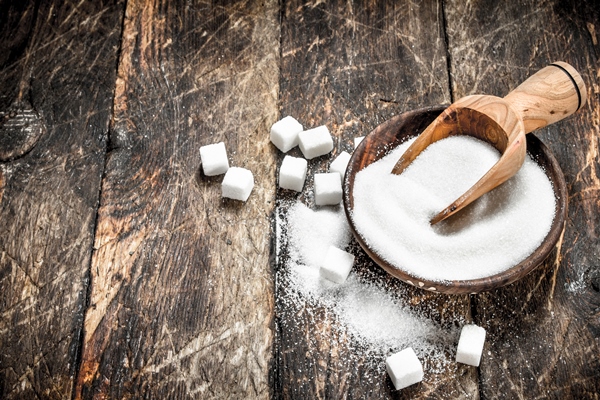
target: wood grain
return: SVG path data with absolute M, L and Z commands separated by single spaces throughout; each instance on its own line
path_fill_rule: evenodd
M 332 154 L 310 161 L 307 182 L 302 194 L 295 195 L 285 191 L 278 191 L 278 211 L 284 219 L 290 203 L 299 200 L 313 208 L 312 174 L 327 170 L 330 161 L 343 150 L 352 152 L 354 137 L 365 135 L 378 125 L 394 115 L 427 104 L 435 105 L 450 102 L 446 64 L 442 11 L 440 3 L 417 4 L 408 2 L 286 2 L 282 14 L 282 46 L 280 104 L 281 116 L 292 115 L 308 128 L 326 124 L 334 136 L 335 147 Z M 286 246 L 282 245 L 276 267 L 278 271 L 276 293 L 277 337 L 275 381 L 276 398 L 286 399 L 361 398 L 478 397 L 475 371 L 451 365 L 438 374 L 428 374 L 423 384 L 395 392 L 383 368 L 384 356 L 379 359 L 364 356 L 343 329 L 339 329 L 340 323 L 334 315 L 317 302 L 297 297 L 293 283 L 286 274 Z M 415 310 L 438 310 L 444 324 L 469 318 L 468 296 L 444 297 L 407 286 L 384 273 L 355 245 L 357 260 L 352 273 L 381 282 L 405 304 L 412 304 Z
M 70 398 L 77 369 L 94 230 L 112 101 L 120 26 L 123 10 L 119 2 L 73 2 L 69 1 L 21 2 L 0 2 L 0 100 L 0 155 L 0 335 L 0 397 L 4 399 L 51 398 Z
M 272 354 L 273 285 L 269 261 L 270 214 L 274 198 L 274 153 L 268 142 L 268 128 L 276 119 L 278 37 L 277 4 L 271 0 L 261 4 L 250 1 L 219 5 L 207 2 L 128 1 L 119 63 L 109 149 L 92 259 L 90 305 L 85 317 L 82 365 L 74 397 L 140 398 L 265 398 L 269 396 L 269 370 Z M 225 141 L 231 165 L 251 169 L 257 183 L 247 203 L 221 199 L 220 184 L 222 176 L 209 178 L 200 173 L 199 146 Z
M 32 107 L 29 101 L 16 100 L 6 111 L 0 112 L 0 162 L 11 161 L 24 155 L 34 147 L 41 136 L 45 133 L 46 129 L 45 125 L 40 116 Z
M 600 211 L 598 169 L 598 49 L 590 36 L 590 27 L 597 27 L 600 15 L 597 4 L 573 2 L 554 2 L 501 5 L 490 2 L 466 3 L 452 0 L 447 5 L 448 36 L 455 96 L 477 93 L 504 95 L 533 71 L 555 60 L 567 61 L 580 72 L 588 88 L 588 103 L 577 113 L 566 120 L 535 133 L 555 154 L 565 174 L 569 195 L 569 214 L 565 231 L 553 255 L 540 269 L 520 282 L 503 289 L 473 297 L 477 322 L 488 329 L 487 352 L 481 364 L 481 394 L 486 398 L 597 398 L 600 391 L 600 361 L 593 355 L 599 353 L 598 333 L 599 329 L 598 311 L 600 295 L 592 283 L 599 270 L 599 216 Z
M 446 0 L 434 2 L 384 1 L 231 1 L 183 0 L 19 1 L 0 0 L 0 375 L 0 399 L 63 398 L 312 398 L 585 398 L 598 399 L 600 391 L 600 242 L 600 170 L 599 166 L 600 106 L 600 3 L 551 0 L 508 2 Z M 469 94 L 505 95 L 531 74 L 557 59 L 571 63 L 587 83 L 588 103 L 572 117 L 535 133 L 554 153 L 563 169 L 569 193 L 569 213 L 565 231 L 547 261 L 526 278 L 503 289 L 474 296 L 442 296 L 405 286 L 378 269 L 354 241 L 350 249 L 357 254 L 355 273 L 384 285 L 398 300 L 448 328 L 472 320 L 488 329 L 488 336 L 480 369 L 450 362 L 436 374 L 428 371 L 434 360 L 425 357 L 425 382 L 396 392 L 379 361 L 366 356 L 327 308 L 298 298 L 285 272 L 286 246 L 279 247 L 272 225 L 274 214 L 282 218 L 296 199 L 313 207 L 312 174 L 326 171 L 330 160 L 344 150 L 352 152 L 352 140 L 404 111 L 446 103 Z M 336 138 L 332 155 L 311 160 L 306 190 L 298 195 L 275 188 L 276 170 L 283 156 L 268 140 L 268 129 L 276 119 L 291 114 L 307 127 L 326 124 Z M 201 171 L 198 147 L 220 141 L 226 144 L 231 165 L 250 168 L 257 184 L 247 203 L 220 199 L 220 177 L 205 177 Z

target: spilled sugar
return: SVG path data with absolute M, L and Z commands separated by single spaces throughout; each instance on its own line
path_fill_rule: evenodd
M 336 302 L 331 304 L 346 326 L 358 336 L 374 348 L 382 349 L 411 347 L 424 353 L 435 349 L 440 343 L 435 343 L 441 338 L 443 339 L 446 333 L 430 320 L 419 316 L 395 299 L 383 288 L 370 284 L 352 276 L 334 297 Z
M 584 269 L 578 268 L 574 271 L 576 275 L 566 282 L 565 283 L 566 290 L 571 293 L 583 293 L 587 285 L 586 284 L 586 270 Z
M 336 327 L 350 338 L 353 351 L 360 357 L 365 357 L 375 372 L 381 373 L 385 357 L 390 353 L 411 346 L 421 358 L 429 374 L 441 373 L 452 361 L 454 348 L 458 335 L 458 328 L 454 325 L 443 327 L 432 318 L 414 310 L 401 299 L 403 286 L 390 286 L 383 280 L 357 273 L 357 265 L 344 284 L 334 284 L 319 277 L 319 266 L 330 244 L 346 250 L 351 243 L 351 235 L 344 211 L 341 207 L 310 209 L 299 201 L 289 207 L 286 216 L 280 216 L 277 220 L 277 256 L 281 257 L 281 248 L 285 247 L 286 256 L 277 262 L 283 267 L 279 274 L 279 281 L 284 280 L 288 290 L 285 301 L 297 304 L 312 303 L 334 315 Z M 431 314 L 435 314 L 435 310 L 429 310 Z
M 351 237 L 351 233 L 343 211 L 338 207 L 330 209 L 324 208 L 314 212 L 302 203 L 296 203 L 289 209 L 289 215 L 288 234 L 291 239 L 290 248 L 290 254 L 291 258 L 309 266 L 318 266 L 324 258 L 328 248 L 331 245 L 344 249 L 349 243 Z
M 499 158 L 498 152 L 488 144 L 468 136 L 455 136 L 432 144 L 400 175 L 391 174 L 392 167 L 409 145 L 410 141 L 399 146 L 388 155 L 359 172 L 356 176 L 353 190 L 354 206 L 352 214 L 353 223 L 369 247 L 390 264 L 407 272 L 413 276 L 433 281 L 472 279 L 493 275 L 521 262 L 539 246 L 549 231 L 554 217 L 555 199 L 551 183 L 541 168 L 527 156 L 524 165 L 514 177 L 464 209 L 461 216 L 431 226 L 429 220 L 473 185 Z
M 314 211 L 299 201 L 279 201 L 276 214 L 276 284 L 278 288 L 278 324 L 289 340 L 297 336 L 291 332 L 305 332 L 299 343 L 288 343 L 289 351 L 301 350 L 307 344 L 311 351 L 320 352 L 327 341 L 336 341 L 335 354 L 344 353 L 346 358 L 337 361 L 368 367 L 361 370 L 361 383 L 381 383 L 385 373 L 385 357 L 407 347 L 413 348 L 424 366 L 426 381 L 433 382 L 457 367 L 454 360 L 460 327 L 465 323 L 459 307 L 455 310 L 452 296 L 415 302 L 414 290 L 392 279 L 367 260 L 353 239 L 342 207 L 317 207 Z M 503 259 L 511 265 L 523 254 L 507 258 L 524 239 L 535 248 L 544 237 L 552 221 L 554 210 L 554 194 L 545 174 L 529 158 L 517 176 L 473 205 L 461 218 L 431 229 L 428 222 L 432 215 L 451 202 L 495 163 L 498 156 L 495 150 L 469 138 L 460 137 L 455 140 L 437 142 L 442 157 L 431 152 L 419 162 L 433 163 L 435 167 L 420 168 L 418 160 L 400 177 L 389 173 L 394 162 L 410 143 L 405 143 L 386 157 L 359 173 L 355 182 L 353 223 L 363 223 L 360 228 L 371 244 L 381 239 L 391 253 L 380 252 L 393 259 L 395 253 L 403 254 L 397 243 L 410 248 L 414 262 L 434 261 L 429 271 L 436 277 L 452 278 L 457 273 L 472 277 L 503 268 L 493 263 L 494 259 Z M 320 263 L 330 245 L 352 252 L 358 259 L 347 281 L 336 285 L 319 277 Z M 305 368 L 322 368 L 321 360 L 317 354 L 306 353 Z M 377 214 L 374 210 L 399 206 L 406 208 L 391 214 Z M 414 237 L 398 237 L 397 229 L 406 226 Z M 449 179 L 443 162 L 454 164 L 454 175 Z M 450 249 L 454 253 L 440 261 L 440 255 Z M 475 266 L 468 261 L 479 253 Z M 531 209 L 515 211 L 525 203 Z M 535 210 L 527 199 L 535 198 Z M 466 247 L 455 247 L 466 241 L 471 245 Z M 366 212 L 357 211 L 362 203 Z M 303 190 L 310 193 L 311 188 L 308 184 Z M 450 268 L 456 268 L 458 272 L 447 273 Z M 496 231 L 496 224 L 505 230 Z

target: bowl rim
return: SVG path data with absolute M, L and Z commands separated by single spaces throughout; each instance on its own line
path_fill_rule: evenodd
M 390 274 L 408 284 L 430 291 L 451 294 L 477 293 L 494 289 L 510 284 L 524 277 L 542 263 L 554 248 L 564 231 L 568 206 L 567 202 L 568 196 L 564 175 L 557 160 L 549 149 L 537 137 L 530 133 L 526 135 L 527 143 L 527 152 L 536 163 L 540 165 L 552 184 L 555 195 L 555 213 L 550 230 L 536 250 L 518 264 L 501 272 L 486 277 L 468 280 L 444 280 L 434 281 L 411 275 L 406 271 L 389 264 L 367 245 L 355 227 L 351 214 L 353 207 L 352 191 L 356 174 L 367 166 L 383 157 L 400 144 L 409 138 L 415 136 L 448 106 L 439 105 L 405 112 L 386 121 L 378 126 L 366 136 L 352 154 L 343 181 L 343 206 L 352 233 L 360 245 L 373 261 Z M 385 134 L 389 144 L 373 147 L 374 138 Z M 419 122 L 416 129 L 411 125 L 414 121 Z M 402 129 L 407 126 L 413 129 Z

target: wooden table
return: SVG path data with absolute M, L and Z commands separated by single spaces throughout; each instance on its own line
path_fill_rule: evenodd
M 0 1 L 0 398 L 41 398 L 356 398 L 599 398 L 600 388 L 600 105 L 600 9 L 596 1 L 439 2 L 251 1 L 214 5 L 210 2 L 92 1 Z M 548 260 L 522 281 L 491 292 L 460 296 L 438 295 L 393 282 L 411 306 L 438 310 L 441 322 L 473 321 L 489 331 L 480 368 L 452 363 L 434 376 L 426 372 L 424 382 L 396 392 L 382 368 L 372 371 L 373 360 L 356 358 L 348 339 L 336 333 L 336 318 L 318 305 L 287 302 L 291 289 L 278 275 L 284 265 L 275 256 L 274 216 L 297 200 L 311 205 L 311 175 L 327 169 L 330 155 L 310 161 L 308 185 L 300 195 L 276 188 L 276 173 L 283 156 L 269 141 L 269 127 L 282 116 L 292 115 L 308 127 L 326 124 L 336 139 L 332 156 L 353 148 L 352 141 L 394 115 L 412 109 L 445 103 L 471 93 L 504 95 L 536 70 L 558 59 L 572 64 L 587 82 L 588 102 L 575 116 L 535 133 L 557 156 L 569 188 L 569 215 L 564 233 Z M 200 169 L 199 146 L 224 140 L 231 164 L 252 170 L 256 184 L 247 203 L 220 199 L 220 177 L 206 177 Z M 357 270 L 377 270 L 357 247 Z

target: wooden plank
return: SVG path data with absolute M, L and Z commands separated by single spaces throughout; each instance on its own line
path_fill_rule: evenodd
M 268 128 L 276 119 L 279 35 L 277 2 L 260 3 L 251 1 L 219 5 L 207 2 L 128 1 L 119 65 L 108 161 L 103 183 L 92 265 L 90 306 L 85 316 L 83 356 L 75 397 L 143 398 L 268 398 L 272 340 L 273 286 L 269 261 L 270 216 L 274 198 L 274 152 L 268 143 Z M 200 170 L 199 146 L 225 141 L 231 165 L 251 169 L 256 185 L 247 203 L 221 199 L 220 187 L 222 176 L 207 178 Z
M 120 2 L 79 2 L 67 1 L 17 2 L 1 1 L 0 7 L 0 166 L 0 398 L 70 398 L 77 369 L 96 214 L 112 103 L 121 20 L 124 10 Z
M 282 46 L 280 104 L 281 116 L 292 115 L 308 128 L 326 124 L 335 137 L 332 155 L 310 160 L 307 182 L 304 191 L 298 195 L 282 190 L 278 191 L 278 215 L 285 220 L 291 204 L 300 201 L 314 208 L 312 177 L 314 173 L 327 171 L 329 161 L 343 150 L 352 152 L 354 137 L 365 135 L 380 123 L 401 112 L 450 101 L 441 2 L 345 2 L 339 1 L 307 3 L 286 1 L 282 13 Z M 398 392 L 394 390 L 383 366 L 385 354 L 367 356 L 340 326 L 340 319 L 319 301 L 299 295 L 287 267 L 290 255 L 284 231 L 278 243 L 276 303 L 277 340 L 275 378 L 276 398 L 355 398 L 478 397 L 475 370 L 448 363 L 437 373 L 426 369 L 434 364 L 432 355 L 424 355 L 426 375 L 423 383 Z M 352 250 L 358 257 L 352 273 L 382 285 L 398 302 L 421 314 L 438 314 L 436 322 L 452 325 L 469 318 L 470 308 L 468 296 L 441 296 L 410 287 L 386 275 L 354 244 Z M 296 149 L 289 154 L 302 156 Z
M 598 90 L 599 86 L 597 30 L 600 26 L 600 9 L 591 2 L 528 1 L 511 4 L 488 2 L 449 1 L 446 7 L 453 82 L 456 98 L 473 93 L 485 93 L 503 96 L 537 70 L 554 61 L 565 61 L 573 65 L 582 75 L 588 86 L 588 103 L 577 113 L 568 119 L 541 130 L 536 135 L 551 148 L 563 169 L 569 190 L 569 215 L 565 231 L 554 253 L 540 268 L 520 282 L 503 289 L 473 297 L 476 313 L 476 321 L 488 330 L 487 344 L 481 367 L 481 393 L 484 398 L 597 398 L 600 391 L 600 361 L 596 355 L 600 353 L 598 338 L 600 331 L 598 282 L 600 238 L 599 234 L 600 190 L 598 150 L 599 120 Z

